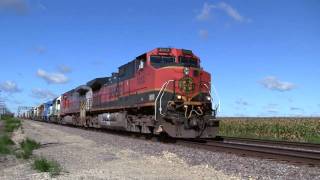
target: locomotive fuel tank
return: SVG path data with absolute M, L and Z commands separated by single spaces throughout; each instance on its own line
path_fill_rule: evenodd
M 126 130 L 127 124 L 126 113 L 124 112 L 116 112 L 114 113 L 105 113 L 98 115 L 98 121 L 100 126 L 106 128 L 120 130 Z

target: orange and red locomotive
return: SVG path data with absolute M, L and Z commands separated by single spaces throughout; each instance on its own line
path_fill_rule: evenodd
M 105 128 L 136 132 L 156 134 L 165 133 L 172 137 L 187 138 L 210 138 L 215 137 L 218 131 L 219 122 L 216 118 L 216 112 L 218 107 L 212 108 L 213 104 L 213 98 L 211 95 L 211 75 L 200 66 L 200 59 L 189 50 L 172 48 L 157 48 L 141 55 L 124 65 L 120 66 L 118 72 L 113 73 L 110 77 L 97 78 L 68 92 L 64 93 L 61 97 L 61 108 L 59 116 L 55 121 L 62 123 L 100 128 Z

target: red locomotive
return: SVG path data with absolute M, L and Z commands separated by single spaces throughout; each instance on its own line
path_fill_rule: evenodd
M 143 54 L 126 64 L 119 67 L 119 71 L 113 74 L 109 77 L 97 78 L 68 92 L 64 93 L 61 97 L 61 107 L 60 114 L 54 118 L 54 121 L 67 124 L 89 127 L 114 129 L 135 132 L 156 134 L 165 133 L 172 137 L 187 138 L 210 138 L 215 137 L 218 131 L 219 122 L 216 118 L 216 113 L 218 106 L 212 109 L 211 85 L 211 79 L 210 74 L 202 69 L 200 65 L 200 59 L 189 50 L 172 48 L 158 48 Z M 58 106 L 53 103 L 52 106 Z

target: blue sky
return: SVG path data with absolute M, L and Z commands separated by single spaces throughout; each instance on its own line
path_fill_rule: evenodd
M 95 1 L 83 0 L 54 1 L 44 0 L 0 0 L 0 82 L 1 98 L 13 112 L 21 105 L 33 106 L 97 77 L 107 76 L 119 66 L 131 60 L 138 55 L 157 47 L 173 47 L 191 49 L 201 58 L 203 67 L 212 74 L 213 81 L 221 100 L 221 116 L 320 116 L 320 19 L 320 2 L 316 0 L 300 1 L 228 1 L 203 1 L 199 0 L 189 1 L 172 1 L 168 0 L 156 1 L 109 1 L 99 0 Z

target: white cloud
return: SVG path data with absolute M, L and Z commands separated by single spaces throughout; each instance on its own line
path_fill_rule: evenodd
M 38 8 L 44 11 L 46 11 L 48 9 L 46 5 L 41 1 L 39 1 L 38 4 Z
M 224 13 L 228 16 L 234 20 L 238 22 L 251 22 L 251 20 L 246 18 L 240 14 L 237 10 L 230 5 L 224 2 L 221 2 L 217 4 L 213 4 L 207 3 L 205 2 L 200 13 L 196 16 L 196 19 L 200 21 L 205 21 L 209 19 L 210 19 L 212 13 L 214 8 L 215 9 L 218 10 Z
M 6 82 L 2 82 L 0 85 L 0 90 L 8 93 L 16 93 L 21 91 L 21 90 L 15 82 L 11 81 L 4 81 Z
M 260 82 L 264 87 L 268 89 L 273 90 L 284 92 L 285 91 L 289 91 L 295 88 L 296 87 L 295 84 L 288 82 L 281 81 L 277 79 L 277 78 L 273 76 L 268 76 L 270 77 L 267 77 L 260 81 Z
M 248 106 L 249 104 L 249 103 L 241 98 L 237 100 L 236 99 L 235 103 L 240 106 Z
M 56 96 L 55 94 L 50 91 L 45 89 L 35 88 L 36 89 L 32 89 L 31 96 L 34 98 L 44 100 L 50 100 L 55 98 Z
M 248 117 L 248 115 L 240 113 L 234 113 L 233 116 L 236 117 Z
M 60 84 L 67 83 L 69 80 L 64 74 L 60 73 L 49 73 L 41 69 L 38 69 L 37 73 L 36 73 L 38 77 L 42 78 L 43 79 L 48 83 L 51 84 Z
M 60 65 L 58 68 L 59 72 L 64 73 L 69 73 L 73 70 L 71 68 L 65 65 Z
M 19 14 L 23 14 L 27 12 L 28 8 L 28 6 L 26 0 L 0 0 L 0 10 L 8 11 L 12 11 Z
M 47 51 L 45 47 L 41 46 L 36 46 L 38 47 L 34 47 L 36 48 L 34 49 L 36 53 L 41 54 L 43 54 Z
M 208 31 L 208 30 L 203 29 L 199 31 L 199 36 L 203 39 L 205 40 L 208 39 L 209 34 Z
M 218 8 L 225 12 L 227 15 L 236 21 L 240 22 L 244 22 L 247 21 L 243 16 L 239 14 L 239 13 L 236 9 L 232 7 L 229 4 L 222 2 L 218 4 Z
M 0 104 L 2 100 L 3 101 L 7 101 L 9 99 L 6 97 L 1 97 L 0 95 Z
M 200 13 L 201 14 L 198 14 L 196 18 L 201 21 L 208 20 L 210 16 L 212 9 L 216 6 L 212 4 L 210 4 L 205 2 Z
M 266 111 L 272 115 L 275 115 L 279 113 L 279 111 L 277 110 L 273 110 L 271 109 Z
M 297 107 L 290 107 L 290 110 L 293 111 L 305 111 L 301 108 Z
M 99 66 L 104 65 L 104 61 L 98 60 L 94 61 L 92 61 L 91 64 L 95 66 Z
M 267 105 L 263 107 L 264 111 L 265 111 L 271 114 L 272 115 L 274 115 L 278 113 L 279 112 L 278 108 L 278 104 L 270 103 L 271 104 L 267 104 Z

